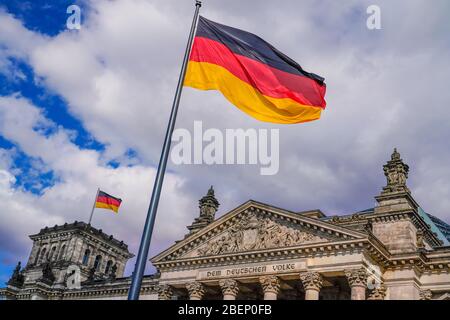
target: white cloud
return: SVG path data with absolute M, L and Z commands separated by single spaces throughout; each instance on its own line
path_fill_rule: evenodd
M 170 164 L 158 218 L 158 231 L 155 237 L 155 248 L 161 248 L 178 239 L 197 212 L 196 202 L 210 184 L 215 184 L 222 213 L 251 198 L 294 210 L 321 208 L 328 214 L 348 213 L 373 206 L 373 198 L 385 183 L 381 168 L 396 145 L 411 168 L 409 185 L 422 206 L 428 211 L 448 221 L 450 214 L 447 210 L 450 187 L 447 165 L 450 159 L 448 147 L 450 93 L 446 87 L 450 80 L 448 55 L 450 43 L 447 33 L 449 5 L 447 1 L 435 1 L 431 7 L 420 1 L 378 1 L 382 11 L 382 30 L 369 31 L 366 27 L 366 9 L 370 1 L 349 1 L 344 4 L 334 1 L 303 1 L 267 2 L 262 6 L 236 0 L 227 2 L 209 1 L 202 8 L 202 14 L 214 20 L 257 33 L 304 66 L 326 78 L 328 107 L 320 121 L 293 126 L 279 126 L 257 122 L 233 107 L 216 92 L 202 92 L 185 88 L 176 126 L 192 130 L 193 120 L 202 120 L 205 128 L 280 128 L 280 173 L 272 177 L 261 177 L 256 166 L 175 166 Z M 98 183 L 126 199 L 122 215 L 97 214 L 96 219 L 103 229 L 127 241 L 136 253 L 153 179 L 154 167 L 158 159 L 193 10 L 192 4 L 178 1 L 100 1 L 93 1 L 80 32 L 65 31 L 52 38 L 26 29 L 19 20 L 0 12 L 0 32 L 0 71 L 7 68 L 1 62 L 11 56 L 23 59 L 30 64 L 41 83 L 67 101 L 68 109 L 97 140 L 107 145 L 105 153 L 80 149 L 70 141 L 69 132 L 60 127 L 48 138 L 31 129 L 39 122 L 51 126 L 39 110 L 19 96 L 2 98 L 2 135 L 16 142 L 28 155 L 40 158 L 64 180 L 36 197 L 2 184 L 13 218 L 17 201 L 34 202 L 32 217 L 24 223 L 24 230 L 16 230 L 10 236 L 23 239 L 26 233 L 34 232 L 47 223 L 86 219 Z M 131 168 L 123 165 L 116 169 L 105 167 L 104 163 L 113 158 L 124 159 L 123 153 L 130 148 L 135 149 L 141 162 Z M 0 157 L 4 172 L 11 172 L 10 165 Z

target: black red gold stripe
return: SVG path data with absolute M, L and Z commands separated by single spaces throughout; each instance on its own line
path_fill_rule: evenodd
M 121 199 L 112 196 L 102 191 L 99 191 L 96 200 L 95 207 L 98 208 L 110 209 L 117 213 L 122 201 Z
M 222 25 L 200 17 L 197 32 L 192 49 L 185 81 L 185 85 L 204 90 L 220 90 L 225 97 L 243 111 L 259 120 L 278 123 L 296 123 L 314 120 L 320 117 L 321 110 L 325 108 L 326 104 L 324 97 L 326 89 L 323 78 L 312 73 L 306 72 L 294 61 L 257 36 L 241 30 Z

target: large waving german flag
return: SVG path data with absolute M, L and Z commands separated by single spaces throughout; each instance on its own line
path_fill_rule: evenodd
M 119 208 L 122 201 L 121 199 L 112 196 L 103 191 L 99 191 L 96 199 L 95 206 L 96 208 L 100 208 L 109 209 L 117 213 Z
M 323 78 L 315 74 L 307 72 L 297 63 L 279 51 L 261 38 L 251 33 L 214 22 L 200 16 L 198 26 L 189 61 L 184 85 L 203 90 L 219 90 L 230 102 L 249 115 L 261 121 L 276 123 L 289 124 L 304 122 L 318 119 L 326 104 L 324 99 L 326 88 Z

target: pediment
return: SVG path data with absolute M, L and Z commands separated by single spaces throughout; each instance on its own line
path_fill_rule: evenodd
M 165 261 L 226 255 L 246 252 L 261 251 L 279 248 L 287 248 L 320 243 L 350 240 L 365 237 L 365 235 L 358 232 L 341 227 L 316 219 L 304 216 L 285 210 L 252 201 L 250 201 L 226 214 L 197 233 L 192 235 L 181 241 L 152 259 L 153 263 Z

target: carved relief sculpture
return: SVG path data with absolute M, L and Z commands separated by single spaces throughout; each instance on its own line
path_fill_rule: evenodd
M 254 250 L 275 248 L 280 247 L 286 247 L 308 243 L 315 243 L 325 241 L 321 237 L 287 226 L 279 224 L 267 217 L 258 217 L 255 213 L 245 217 L 232 227 L 225 233 L 219 236 L 217 240 L 212 241 L 199 248 L 197 252 L 199 256 L 215 255 Z

